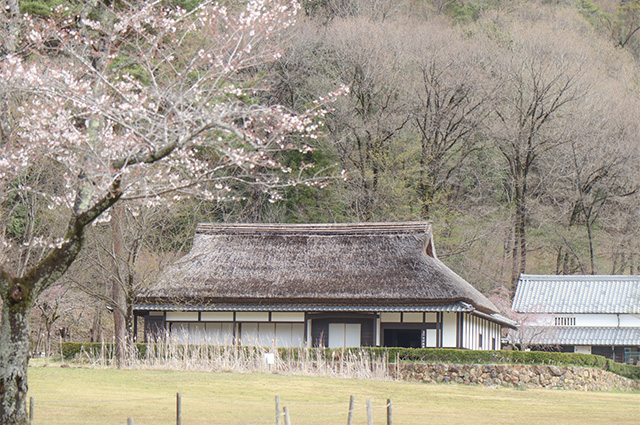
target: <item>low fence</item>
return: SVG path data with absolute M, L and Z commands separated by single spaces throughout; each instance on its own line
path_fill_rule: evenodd
M 388 398 L 384 404 L 374 404 L 371 399 L 366 399 L 364 405 L 357 406 L 355 396 L 351 395 L 348 404 L 348 409 L 346 402 L 342 407 L 332 406 L 332 412 L 326 414 L 326 405 L 322 406 L 325 413 L 317 415 L 326 419 L 328 423 L 336 424 L 345 423 L 348 425 L 352 425 L 357 413 L 366 413 L 367 425 L 373 425 L 374 414 L 385 416 L 387 425 L 393 425 L 393 406 L 392 399 Z M 296 423 L 295 416 L 291 414 L 289 407 L 281 400 L 279 395 L 275 395 L 274 414 L 268 417 L 254 418 L 248 421 L 237 422 L 233 423 L 225 422 L 225 425 L 273 424 L 278 425 L 291 425 Z M 182 394 L 178 392 L 175 399 L 175 425 L 183 425 L 183 413 Z M 28 425 L 38 425 L 38 423 L 45 423 L 46 418 L 39 422 L 37 420 L 37 411 L 35 408 L 35 401 L 32 396 L 29 401 L 29 414 Z M 136 420 L 136 415 L 132 413 L 126 420 L 126 425 L 146 425 L 145 420 Z M 71 404 L 71 401 L 49 402 L 47 403 L 60 403 Z M 111 403 L 117 402 L 117 400 L 107 400 Z M 153 401 L 157 401 L 161 398 L 154 398 Z M 150 401 L 147 399 L 138 401 Z M 138 418 L 142 415 L 138 413 Z

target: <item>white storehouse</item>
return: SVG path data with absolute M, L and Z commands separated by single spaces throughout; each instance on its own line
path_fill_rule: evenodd
M 573 352 L 597 354 L 620 361 L 631 363 L 637 363 L 640 350 L 640 276 L 610 275 L 521 275 L 513 302 L 513 310 L 521 315 L 524 325 L 520 328 L 517 342 L 531 346 Z

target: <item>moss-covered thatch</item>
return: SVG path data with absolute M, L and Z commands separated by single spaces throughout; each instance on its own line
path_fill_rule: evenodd
M 445 304 L 463 301 L 486 313 L 494 313 L 498 311 L 490 301 L 463 279 L 438 260 L 434 253 L 430 223 L 424 222 L 399 223 L 305 224 L 202 224 L 198 226 L 192 251 L 165 272 L 154 286 L 143 293 L 137 301 L 142 304 L 182 301 L 192 305 L 199 304 L 228 302 L 263 303 L 283 302 L 288 303 L 387 304 L 391 303 L 413 305 Z

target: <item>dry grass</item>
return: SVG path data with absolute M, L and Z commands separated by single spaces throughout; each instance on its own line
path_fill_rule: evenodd
M 175 394 L 181 391 L 183 403 L 183 424 L 274 424 L 274 396 L 279 393 L 283 405 L 289 407 L 293 424 L 317 425 L 324 424 L 346 424 L 349 395 L 356 395 L 357 407 L 354 424 L 366 424 L 365 399 L 372 399 L 374 407 L 374 424 L 385 424 L 384 404 L 387 397 L 393 397 L 394 423 L 404 425 L 434 423 L 441 425 L 466 423 L 483 424 L 636 424 L 640 421 L 640 394 L 587 392 L 548 390 L 524 390 L 386 381 L 255 374 L 102 369 L 86 368 L 47 367 L 31 367 L 30 372 L 30 394 L 35 400 L 35 425 L 62 425 L 87 424 L 104 425 L 125 424 L 127 417 L 132 417 L 135 424 L 175 424 Z
M 363 351 L 345 353 L 340 350 L 333 351 L 328 357 L 324 349 L 292 348 L 285 359 L 276 347 L 253 346 L 247 347 L 232 345 L 227 346 L 213 345 L 205 343 L 189 345 L 182 344 L 174 338 L 167 338 L 155 344 L 148 344 L 145 358 L 140 358 L 134 351 L 128 355 L 127 368 L 139 369 L 253 373 L 275 373 L 289 375 L 301 375 L 384 380 L 393 378 L 389 375 L 388 358 Z M 103 350 L 95 354 L 82 352 L 74 362 L 93 367 L 110 367 L 113 363 L 113 352 Z

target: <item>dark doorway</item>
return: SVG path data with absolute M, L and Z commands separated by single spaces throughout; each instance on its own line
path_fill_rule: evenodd
M 422 339 L 422 329 L 384 329 L 384 346 L 391 347 L 420 348 Z
M 144 328 L 144 342 L 155 342 L 164 336 L 165 330 L 164 316 L 151 316 L 145 316 Z

